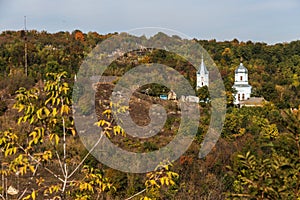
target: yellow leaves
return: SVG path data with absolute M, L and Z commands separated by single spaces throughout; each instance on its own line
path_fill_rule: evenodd
M 42 142 L 43 140 L 43 139 L 45 132 L 44 128 L 36 127 L 29 135 L 29 137 L 33 137 L 32 138 L 29 142 L 29 147 L 31 147 L 33 143 L 36 144 L 39 142 Z
M 116 190 L 116 189 L 112 184 L 108 183 L 108 179 L 106 178 L 102 180 L 106 181 L 104 182 L 106 183 L 102 183 L 100 180 L 96 181 L 97 184 L 101 186 L 100 189 L 100 191 L 105 191 L 107 188 L 108 190 L 113 189 L 115 192 Z
M 44 192 L 45 197 L 46 195 L 56 193 L 60 190 L 61 186 L 59 185 L 51 185 L 50 187 L 49 185 L 49 189 L 48 187 Z
M 55 144 L 58 145 L 59 141 L 59 137 L 56 133 L 55 135 Z
M 21 112 L 23 110 L 25 111 L 23 116 L 21 116 L 18 120 L 18 124 L 22 123 L 20 122 L 26 122 L 29 118 L 30 120 L 30 124 L 32 124 L 33 123 L 35 119 L 34 116 L 35 110 L 35 106 L 30 103 L 29 105 L 20 104 L 16 103 L 14 106 L 14 108 L 18 109 L 18 112 Z
M 38 179 L 36 179 L 36 183 L 39 187 L 40 186 L 44 183 L 45 179 L 41 177 Z
M 54 105 L 55 103 L 56 102 L 56 106 L 57 104 L 58 106 L 61 100 L 60 98 L 56 98 L 56 99 L 52 101 L 52 105 Z M 56 100 L 56 101 L 55 101 L 55 100 Z
M 145 183 L 145 184 L 147 188 L 151 187 L 156 188 L 160 188 L 160 186 L 156 180 L 147 180 Z
M 110 119 L 111 115 L 111 110 L 109 109 L 107 110 L 105 110 L 102 114 L 107 116 L 108 119 Z
M 19 124 L 23 121 L 23 117 L 19 117 L 17 124 L 18 123 Z
M 52 112 L 52 116 L 55 117 L 56 117 L 57 113 L 57 108 L 53 108 Z
M 51 101 L 51 106 L 57 105 L 55 106 L 58 106 L 61 102 L 61 100 L 58 92 L 57 94 L 55 91 L 50 91 L 52 92 L 48 92 L 47 95 L 47 96 L 51 96 L 45 101 L 45 105 L 48 105 Z
M 300 79 L 297 73 L 295 74 L 293 74 L 293 79 L 292 77 L 293 81 L 292 85 L 296 87 L 298 87 L 300 84 Z
M 96 125 L 103 128 L 103 131 L 106 136 L 110 138 L 110 131 L 114 128 L 110 127 L 112 126 L 111 122 L 109 122 L 105 120 L 100 120 L 94 124 Z
M 100 120 L 94 124 L 97 125 L 99 127 L 104 127 L 104 125 L 109 126 L 111 125 L 111 123 L 105 120 Z
M 153 200 L 151 198 L 147 197 L 144 197 L 140 198 L 140 200 Z
M 240 128 L 239 131 L 239 133 L 238 133 L 240 136 L 245 134 L 246 130 L 245 128 Z
M 277 128 L 277 125 L 275 124 L 266 124 L 268 125 L 264 125 L 262 129 L 261 133 L 265 138 L 270 139 L 275 139 L 279 136 L 279 132 Z
M 55 141 L 55 145 L 58 145 L 60 139 L 58 135 L 56 134 L 52 134 L 54 133 L 50 134 L 50 138 L 49 136 L 51 142 L 52 142 L 54 138 Z
M 20 112 L 25 109 L 25 105 L 21 104 L 16 104 L 12 107 L 19 110 L 17 111 Z
M 31 114 L 35 111 L 35 107 L 31 104 L 28 106 L 27 106 L 25 114 L 27 114 L 25 115 Z M 23 106 L 25 107 L 26 106 L 22 105 Z
M 21 200 L 29 200 L 31 197 L 31 195 L 32 194 L 28 195 Z
M 115 189 L 115 187 L 113 187 L 111 183 L 109 183 L 108 179 L 103 177 L 102 173 L 99 169 L 90 167 L 91 166 L 86 165 L 82 168 L 81 172 L 84 177 L 83 179 L 76 181 L 72 182 L 71 185 L 75 187 L 78 192 L 77 194 L 78 194 L 77 199 L 82 199 L 80 198 L 85 197 L 85 194 L 94 193 L 95 191 L 99 193 L 103 192 L 107 189 Z
M 59 92 L 64 92 L 62 93 L 67 94 L 70 88 L 69 89 L 68 83 L 64 82 L 66 83 L 63 83 L 63 86 L 59 88 Z
M 49 116 L 50 112 L 48 108 L 46 107 L 44 107 L 44 111 L 47 117 Z
M 73 136 L 77 135 L 76 134 L 76 130 L 73 128 L 70 129 Z
M 117 125 L 118 126 L 114 126 L 113 129 L 114 134 L 117 135 L 122 134 L 120 135 L 125 136 L 125 132 L 123 128 L 121 126 Z
M 66 96 L 70 90 L 69 84 L 68 83 L 63 81 L 63 77 L 64 79 L 66 77 L 66 73 L 64 72 L 60 73 L 50 73 L 45 76 L 50 77 L 50 78 L 46 83 L 44 89 L 45 92 L 47 92 L 47 100 L 45 101 L 45 105 L 48 105 L 51 101 L 51 105 L 54 106 L 54 105 L 59 106 L 60 104 L 63 105 L 70 105 L 70 100 Z M 62 113 L 66 111 L 67 112 L 65 108 L 64 108 L 62 112 Z
M 19 171 L 21 175 L 23 175 L 27 173 L 27 167 L 25 166 L 23 166 L 19 168 Z
M 13 147 L 9 148 L 6 148 L 4 152 L 4 156 L 7 157 L 8 155 L 12 155 L 16 154 L 17 150 L 17 147 Z
M 34 120 L 35 122 L 35 118 L 36 117 L 32 116 L 29 123 L 32 124 L 33 124 Z
M 44 135 L 44 128 L 42 128 L 36 127 L 33 132 L 32 132 L 28 135 L 34 138 L 39 137 L 40 137 Z
M 111 136 L 111 132 L 113 132 L 114 135 L 120 135 L 124 136 L 126 135 L 124 130 L 121 126 L 117 125 L 114 126 L 112 123 L 113 119 L 112 118 L 111 122 L 106 120 L 107 119 L 102 119 L 95 123 L 96 126 L 103 128 L 103 131 L 106 136 L 109 137 Z M 112 110 L 110 109 L 108 109 L 101 113 L 105 116 L 108 120 L 111 118 Z M 110 107 L 114 106 L 113 105 L 111 101 L 110 103 Z
M 50 151 L 45 151 L 42 156 L 43 161 L 49 161 L 47 160 L 52 159 L 52 152 Z
M 62 116 L 64 113 L 66 114 L 69 114 L 70 110 L 69 106 L 65 105 L 62 105 L 61 108 L 61 112 L 60 112 Z
M 104 133 L 109 139 L 111 137 L 109 131 L 104 131 Z
M 14 103 L 13 108 L 18 110 L 18 112 L 20 112 L 24 111 L 24 115 L 21 120 L 21 118 L 19 118 L 18 123 L 25 122 L 26 122 L 28 118 L 30 118 L 32 122 L 31 116 L 35 113 L 35 107 L 33 103 L 31 102 L 34 102 L 39 99 L 38 95 L 40 92 L 37 88 L 33 88 L 29 90 L 27 90 L 24 88 L 20 88 L 17 92 L 16 100 L 17 100 L 15 104 Z
M 35 200 L 36 198 L 36 191 L 34 189 L 31 194 L 32 199 Z
M 0 145 L 4 145 L 4 148 L 8 148 L 11 145 L 15 143 L 15 142 L 18 138 L 18 137 L 15 133 L 10 130 L 7 131 L 1 132 L 0 133 Z
M 86 190 L 92 192 L 93 194 L 94 190 L 93 187 L 90 183 L 84 182 L 85 183 L 81 183 L 79 186 L 79 190 L 82 191 Z
M 175 178 L 177 178 L 175 179 L 179 178 L 179 174 L 171 171 L 165 173 L 167 174 L 167 175 L 170 179 Z
M 51 100 L 53 106 L 54 104 L 53 100 L 54 101 L 53 95 L 55 94 L 52 92 L 48 92 L 47 95 L 48 97 L 48 95 L 53 94 L 51 97 L 44 101 L 46 102 L 43 104 L 48 105 L 48 104 Z
M 35 169 L 33 165 L 30 165 L 29 168 L 32 173 L 34 173 Z
M 171 185 L 175 185 L 175 183 L 173 179 L 175 177 L 168 175 L 167 176 L 157 177 L 153 179 L 149 180 L 146 181 L 145 184 L 148 189 L 150 187 L 155 188 L 159 188 L 164 185 L 168 186 Z
M 169 179 L 167 177 L 163 177 L 159 179 L 161 180 L 160 181 L 161 185 L 165 185 L 163 184 L 169 185 Z
M 232 55 L 232 52 L 230 48 L 225 48 L 223 52 L 222 51 L 222 56 L 224 56 L 228 55 L 228 56 Z
M 13 159 L 9 166 L 9 169 L 13 172 L 17 172 L 21 175 L 25 175 L 29 169 L 33 174 L 35 170 L 35 166 L 30 163 L 27 154 L 21 154 L 19 155 Z
M 167 164 L 161 164 L 157 166 L 156 171 L 147 173 L 147 179 L 145 183 L 146 189 L 146 190 L 152 194 L 154 194 L 156 190 L 157 191 L 163 186 L 167 186 L 174 185 L 176 184 L 174 180 L 175 178 L 176 180 L 179 176 L 177 173 L 170 171 L 170 167 L 173 165 L 169 162 L 165 163 Z M 147 197 L 145 197 L 141 199 L 145 199 Z
M 43 119 L 47 117 L 49 117 L 50 113 L 50 111 L 47 107 L 43 107 L 39 109 L 38 109 L 36 113 L 38 119 Z
M 52 118 L 51 120 L 50 118 L 50 123 L 53 123 L 51 124 L 56 125 L 58 121 L 56 118 Z
M 15 155 L 17 153 L 18 149 L 18 147 L 14 144 L 17 142 L 18 136 L 10 130 L 2 132 L 0 132 L 0 138 L 1 152 L 4 152 L 4 156 L 7 157 L 11 155 Z

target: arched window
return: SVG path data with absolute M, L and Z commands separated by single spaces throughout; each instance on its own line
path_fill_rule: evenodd
M 245 94 L 242 94 L 242 100 L 245 100 Z
M 238 99 L 240 102 L 240 94 L 238 94 Z
M 240 81 L 244 80 L 243 79 L 243 76 L 240 76 Z

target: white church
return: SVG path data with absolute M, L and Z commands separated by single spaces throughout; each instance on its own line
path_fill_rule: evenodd
M 236 92 L 234 95 L 234 104 L 236 105 L 240 105 L 250 100 L 255 100 L 259 99 L 261 102 L 261 98 L 251 98 L 250 99 L 252 86 L 249 85 L 248 80 L 248 71 L 246 67 L 245 68 L 242 62 L 241 62 L 239 66 L 236 68 L 235 73 L 235 79 L 234 83 L 233 88 Z M 197 72 L 197 86 L 196 84 L 197 89 L 198 89 L 205 86 L 209 86 L 209 72 L 206 67 L 202 58 L 201 64 L 198 71 Z
M 197 72 L 197 82 L 196 89 L 198 89 L 202 87 L 207 86 L 208 88 L 209 84 L 209 72 L 206 67 L 204 63 L 203 57 L 202 56 L 201 64 Z
M 251 92 L 252 86 L 249 85 L 248 80 L 248 71 L 246 67 L 244 67 L 242 61 L 235 71 L 235 81 L 233 87 L 236 91 L 234 100 L 234 104 L 237 105 L 241 103 L 241 101 L 244 101 L 250 99 Z

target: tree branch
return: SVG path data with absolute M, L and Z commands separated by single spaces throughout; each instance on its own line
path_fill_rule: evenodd
M 102 132 L 100 137 L 96 143 L 94 145 L 85 156 L 82 160 L 73 171 L 69 174 L 68 178 L 70 178 L 79 168 L 84 162 L 91 153 L 96 147 L 100 142 L 104 134 L 103 132 Z
M 29 153 L 19 144 L 17 144 L 21 150 L 25 152 L 35 163 L 36 161 L 36 165 L 37 163 L 38 165 L 42 163 L 35 158 Z M 56 178 L 61 181 L 64 182 L 64 180 L 62 179 L 56 174 L 48 168 L 42 165 L 41 165 L 45 170 L 51 174 Z
M 129 200 L 145 192 L 146 190 L 146 188 L 141 191 L 126 199 L 124 200 Z

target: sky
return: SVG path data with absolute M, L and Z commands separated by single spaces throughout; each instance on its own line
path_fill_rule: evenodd
M 24 28 L 24 16 L 26 16 L 27 22 L 27 29 L 44 30 L 48 32 L 71 31 L 78 29 L 84 32 L 95 31 L 102 34 L 127 31 L 135 28 L 150 27 L 159 27 L 176 30 L 193 38 L 202 39 L 215 39 L 219 41 L 230 40 L 235 38 L 241 41 L 247 41 L 264 42 L 271 44 L 282 42 L 288 42 L 300 39 L 300 0 L 187 0 L 183 1 L 175 0 L 0 0 L 0 31 L 11 30 L 20 30 Z

